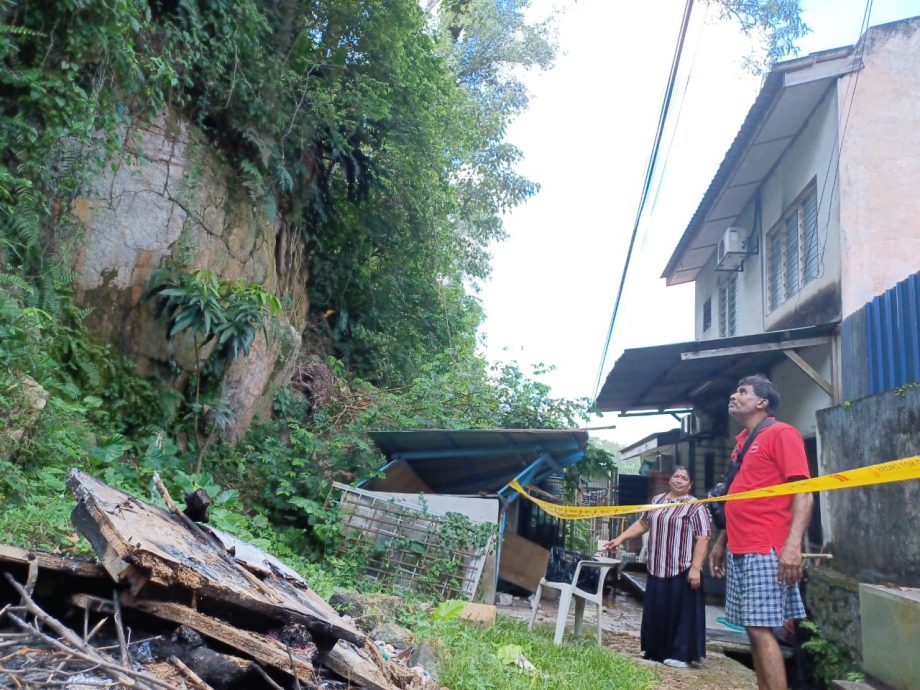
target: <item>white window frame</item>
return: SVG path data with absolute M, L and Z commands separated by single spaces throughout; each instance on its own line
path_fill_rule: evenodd
M 765 239 L 764 287 L 766 294 L 767 313 L 773 312 L 820 275 L 819 260 L 818 204 L 816 183 L 813 179 L 768 232 Z

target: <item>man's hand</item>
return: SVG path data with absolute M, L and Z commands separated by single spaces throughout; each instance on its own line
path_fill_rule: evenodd
M 803 561 L 800 545 L 786 543 L 783 548 L 779 558 L 778 571 L 778 579 L 781 584 L 788 586 L 796 584 L 802 579 L 803 573 Z
M 710 553 L 709 559 L 710 569 L 713 575 L 720 578 L 725 576 L 725 560 L 726 556 L 724 540 L 719 538 L 715 543 Z
M 688 582 L 691 588 L 695 590 L 699 588 L 701 583 L 701 568 L 694 566 L 690 566 L 688 573 Z

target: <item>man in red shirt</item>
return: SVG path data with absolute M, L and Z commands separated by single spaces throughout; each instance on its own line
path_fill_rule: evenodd
M 805 618 L 805 613 L 798 586 L 802 576 L 802 541 L 812 512 L 813 496 L 806 494 L 725 502 L 727 530 L 717 538 L 710 554 L 710 570 L 719 578 L 727 573 L 726 616 L 730 622 L 744 626 L 751 642 L 759 690 L 787 690 L 784 660 L 773 631 L 787 620 Z M 793 426 L 772 420 L 772 425 L 762 427 L 743 456 L 741 466 L 729 489 L 730 494 L 810 477 L 802 436 Z M 771 381 L 761 376 L 749 376 L 740 380 L 737 389 L 729 398 L 728 411 L 744 428 L 738 436 L 732 459 L 736 458 L 748 437 L 766 418 L 772 418 L 781 397 Z

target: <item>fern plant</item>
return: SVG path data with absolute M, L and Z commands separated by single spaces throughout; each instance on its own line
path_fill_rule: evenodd
M 205 372 L 219 379 L 228 364 L 238 357 L 248 355 L 259 331 L 268 339 L 267 322 L 283 312 L 280 300 L 258 284 L 222 281 L 211 271 L 197 270 L 190 273 L 178 271 L 169 263 L 154 272 L 146 298 L 158 302 L 158 313 L 166 318 L 167 338 L 174 338 L 186 332 L 192 334 L 195 354 L 195 394 L 186 417 L 192 421 L 198 444 L 196 472 L 200 472 L 203 457 L 215 435 L 229 426 L 230 413 L 221 402 L 202 402 L 202 379 Z M 204 347 L 213 341 L 216 345 L 203 361 L 201 354 Z M 210 430 L 206 435 L 201 428 L 202 420 L 210 424 Z

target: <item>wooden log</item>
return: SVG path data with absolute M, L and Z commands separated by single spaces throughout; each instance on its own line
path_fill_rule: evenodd
M 101 565 L 92 561 L 67 557 L 46 552 L 29 550 L 10 545 L 0 544 L 0 562 L 12 563 L 27 566 L 34 561 L 40 570 L 46 570 L 90 578 L 103 578 L 108 579 L 108 575 Z
M 279 641 L 259 633 L 244 630 L 220 620 L 176 603 L 136 599 L 123 592 L 120 598 L 122 605 L 172 623 L 188 626 L 202 635 L 227 645 L 241 653 L 298 678 L 312 688 L 316 687 L 312 682 L 314 667 L 310 659 L 294 654 L 293 668 L 285 645 Z M 111 601 L 83 594 L 75 594 L 70 600 L 78 607 L 104 611 L 111 610 Z

